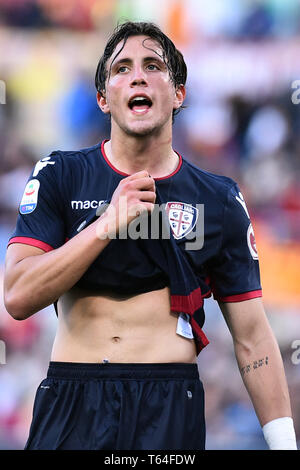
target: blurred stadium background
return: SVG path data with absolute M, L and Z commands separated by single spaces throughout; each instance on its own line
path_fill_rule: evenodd
M 0 278 L 2 283 L 6 244 L 15 224 L 18 204 L 33 164 L 54 149 L 70 150 L 95 144 L 109 135 L 109 124 L 97 108 L 93 82 L 96 65 L 108 36 L 117 23 L 128 19 L 155 21 L 169 35 L 184 54 L 188 67 L 187 108 L 177 116 L 174 126 L 174 147 L 188 159 L 204 169 L 229 176 L 237 180 L 245 197 L 255 230 L 260 260 L 264 301 L 268 316 L 279 343 L 286 370 L 298 440 L 300 435 L 300 356 L 294 348 L 300 338 L 300 106 L 292 96 L 297 90 L 292 88 L 294 81 L 300 79 L 300 0 L 84 0 L 0 0 L 0 158 Z M 57 320 L 52 306 L 23 322 L 13 321 L 5 310 L 1 294 L 0 311 L 0 339 L 6 347 L 5 364 L 0 365 L 0 449 L 22 449 L 27 438 L 36 388 L 46 373 Z M 216 302 L 209 298 L 206 302 L 206 333 L 212 343 L 199 356 L 199 368 L 206 391 L 207 449 L 266 449 L 258 421 L 243 385 L 234 358 L 231 338 Z

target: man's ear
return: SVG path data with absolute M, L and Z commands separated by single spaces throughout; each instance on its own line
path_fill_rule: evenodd
M 179 109 L 182 105 L 185 99 L 186 93 L 185 85 L 181 84 L 175 90 L 174 104 L 173 109 Z
M 110 112 L 108 104 L 106 98 L 104 89 L 102 92 L 97 91 L 97 103 L 99 107 L 104 114 L 109 114 Z

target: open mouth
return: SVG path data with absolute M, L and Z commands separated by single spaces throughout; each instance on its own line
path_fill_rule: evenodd
M 145 113 L 151 108 L 152 104 L 152 102 L 150 98 L 140 95 L 142 96 L 135 96 L 129 100 L 128 107 L 134 112 L 140 114 Z

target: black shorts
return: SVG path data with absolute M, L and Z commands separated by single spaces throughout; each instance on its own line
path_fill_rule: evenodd
M 109 363 L 103 364 L 50 362 L 47 378 L 42 381 L 37 391 L 34 404 L 32 421 L 28 440 L 24 449 L 122 450 L 202 450 L 205 446 L 204 393 L 196 364 L 167 363 L 141 364 L 123 364 Z

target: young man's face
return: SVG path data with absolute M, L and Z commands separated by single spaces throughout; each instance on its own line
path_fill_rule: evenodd
M 181 107 L 185 94 L 184 86 L 180 86 L 176 91 L 171 79 L 168 69 L 162 58 L 162 49 L 156 41 L 146 36 L 133 36 L 128 38 L 122 51 L 118 54 L 123 45 L 123 40 L 118 44 L 112 56 L 108 61 L 107 66 L 108 76 L 106 82 L 105 96 L 98 95 L 98 103 L 103 112 L 111 114 L 112 127 L 117 126 L 128 135 L 141 136 L 149 135 L 164 128 L 172 123 L 172 110 Z

